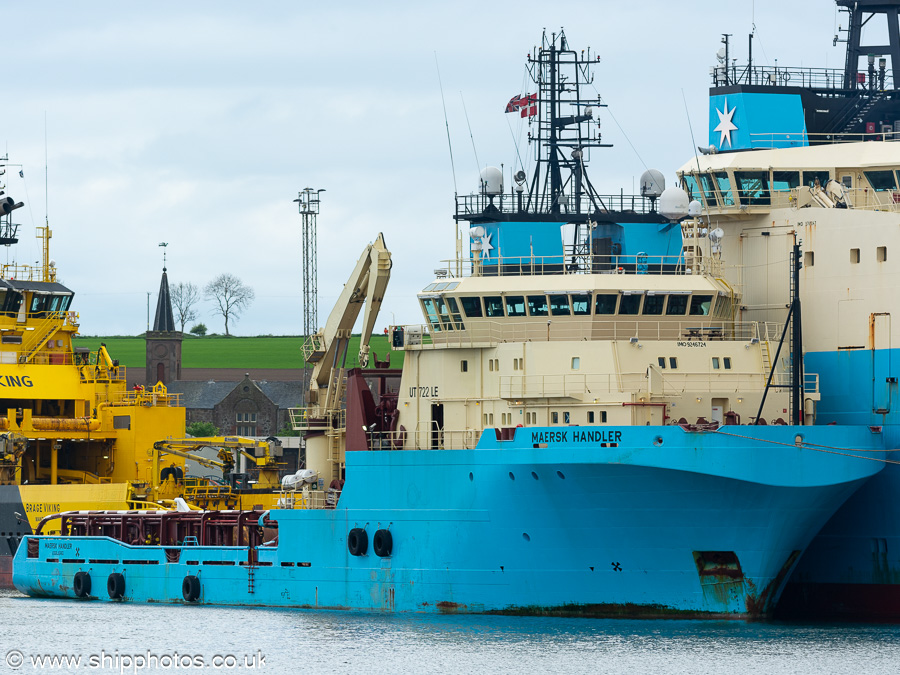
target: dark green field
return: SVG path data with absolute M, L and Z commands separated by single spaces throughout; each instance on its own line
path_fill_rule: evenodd
M 182 344 L 182 368 L 264 368 L 268 369 L 303 368 L 303 362 L 301 348 L 303 337 L 185 337 Z M 74 340 L 75 346 L 87 347 L 94 351 L 104 342 L 112 357 L 119 360 L 120 364 L 132 368 L 145 366 L 145 341 L 143 337 L 85 337 Z M 371 338 L 371 351 L 377 353 L 380 358 L 384 358 L 388 351 L 386 336 L 380 335 Z M 359 336 L 351 338 L 346 367 L 358 367 Z M 403 362 L 403 351 L 391 352 L 391 366 L 399 368 Z M 370 358 L 370 367 L 374 365 Z

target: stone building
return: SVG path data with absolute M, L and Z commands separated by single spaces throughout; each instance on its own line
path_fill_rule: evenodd
M 171 383 L 168 388 L 170 393 L 180 394 L 187 411 L 187 423 L 210 422 L 219 429 L 221 434 L 260 437 L 276 435 L 283 429 L 290 426 L 288 409 L 301 407 L 303 385 L 301 380 L 272 382 L 252 379 L 249 373 L 245 373 L 241 381 L 195 381 L 181 380 Z

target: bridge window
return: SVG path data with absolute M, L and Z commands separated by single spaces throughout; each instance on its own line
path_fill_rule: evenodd
M 550 295 L 549 300 L 551 315 L 556 316 L 566 316 L 571 314 L 568 295 Z
M 524 296 L 506 296 L 506 304 L 507 316 L 514 317 L 526 316 L 525 305 L 525 300 Z
M 789 191 L 799 187 L 800 183 L 800 176 L 799 171 L 773 171 L 772 187 L 773 191 Z
M 677 357 L 669 357 L 669 364 L 671 369 L 677 369 Z
M 887 246 L 878 246 L 877 249 L 877 262 L 887 262 Z
M 572 311 L 575 316 L 581 316 L 590 315 L 591 311 L 590 300 L 591 299 L 589 294 L 572 294 L 571 299 Z
M 553 411 L 555 412 L 551 412 L 551 423 L 554 424 L 558 424 L 559 422 L 559 416 L 558 412 Z
M 717 185 L 722 198 L 723 205 L 728 206 L 735 206 L 734 198 L 727 172 L 717 172 L 714 174 Z
M 503 298 L 499 296 L 488 296 L 484 298 L 485 313 L 487 317 L 504 317 L 503 304 Z
M 541 295 L 539 296 L 528 296 L 527 300 L 528 302 L 528 310 L 530 315 L 543 317 L 548 315 L 548 306 L 546 296 Z
M 713 207 L 717 205 L 717 198 L 715 190 L 715 183 L 714 178 L 709 174 L 705 173 L 700 175 L 700 180 L 702 188 L 703 196 L 708 207 Z
M 648 294 L 644 301 L 642 314 L 647 315 L 662 315 L 666 296 L 664 295 L 652 295 Z
M 748 205 L 769 205 L 770 201 L 768 177 L 767 172 L 752 171 L 736 171 L 734 174 L 738 189 L 741 203 Z
M 458 330 L 465 330 L 465 326 L 462 319 L 456 299 L 449 296 L 446 300 L 452 319 Z
M 666 310 L 666 315 L 671 316 L 679 316 L 685 314 L 687 310 L 689 295 L 669 295 Z
M 705 316 L 709 315 L 712 302 L 712 295 L 694 295 L 691 297 L 690 310 L 690 316 Z
M 803 179 L 803 185 L 811 188 L 817 184 L 823 188 L 830 178 L 830 175 L 828 171 L 805 171 L 802 173 Z
M 850 251 L 850 260 L 851 264 L 858 264 L 860 261 L 860 248 L 851 248 Z
M 683 174 L 683 184 L 690 200 L 700 199 L 700 192 L 696 178 L 691 174 Z
M 463 310 L 468 318 L 478 318 L 483 316 L 480 297 L 461 297 L 460 300 Z
M 598 315 L 612 315 L 616 313 L 618 294 L 597 294 L 595 301 L 595 313 Z
M 434 300 L 431 298 L 426 298 L 422 300 L 426 316 L 432 328 L 436 332 L 440 332 L 442 329 L 435 307 Z
M 712 365 L 713 369 L 718 370 L 720 367 L 720 362 L 719 357 L 712 357 Z
M 723 364 L 725 369 L 731 369 L 732 366 L 730 357 L 723 357 Z
M 454 326 L 450 318 L 447 305 L 442 298 L 436 298 L 434 302 L 441 320 L 446 330 L 450 331 L 454 330 Z
M 896 190 L 897 188 L 893 171 L 887 170 L 883 171 L 868 171 L 863 173 L 874 191 L 879 191 Z
M 665 357 L 658 357 L 658 364 L 661 369 L 665 369 L 666 367 L 666 362 Z
M 642 296 L 641 294 L 628 294 L 622 296 L 619 308 L 619 315 L 635 315 L 639 314 L 640 307 Z

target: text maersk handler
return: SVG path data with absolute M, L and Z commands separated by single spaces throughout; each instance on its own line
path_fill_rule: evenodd
M 617 430 L 600 430 L 594 431 L 572 430 L 566 430 L 562 431 L 532 431 L 532 443 L 616 443 L 621 442 L 622 436 L 622 432 Z M 571 432 L 571 442 L 569 435 Z

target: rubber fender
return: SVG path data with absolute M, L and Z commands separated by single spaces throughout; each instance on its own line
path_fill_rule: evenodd
M 355 556 L 361 556 L 366 554 L 368 543 L 368 536 L 365 530 L 361 528 L 352 528 L 348 535 L 348 548 L 350 553 Z
M 80 571 L 75 574 L 73 585 L 73 590 L 76 596 L 80 598 L 89 597 L 91 590 L 91 578 L 88 572 Z
M 125 595 L 125 580 L 123 574 L 114 572 L 108 576 L 107 585 L 107 591 L 110 598 L 115 600 L 120 599 Z
M 182 593 L 183 597 L 186 602 L 194 602 L 199 599 L 201 591 L 201 586 L 199 578 L 193 575 L 189 575 L 184 578 L 182 586 Z
M 378 529 L 373 536 L 373 549 L 376 555 L 380 557 L 387 557 L 391 555 L 392 551 L 392 535 L 390 531 L 386 529 Z

